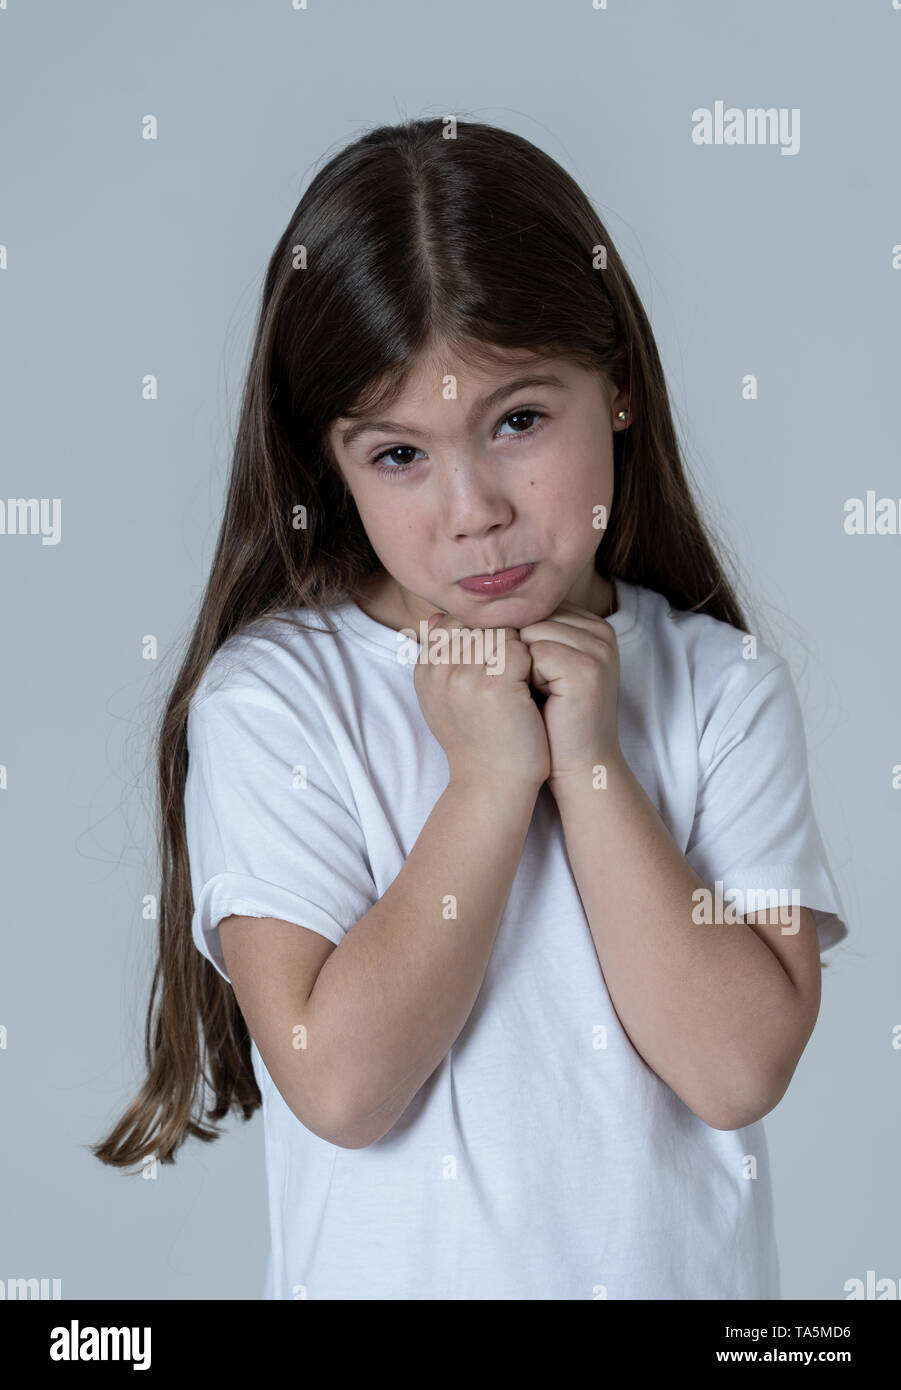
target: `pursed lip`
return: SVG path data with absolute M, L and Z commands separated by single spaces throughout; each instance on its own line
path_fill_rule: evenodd
M 490 571 L 464 576 L 458 582 L 463 582 L 463 580 L 478 580 L 492 578 L 531 566 L 534 562 L 522 562 L 511 566 L 507 566 Z
M 485 574 L 467 577 L 458 581 L 458 585 L 466 592 L 473 595 L 496 596 L 514 592 L 529 579 L 534 570 L 536 561 L 525 564 L 511 567 Z

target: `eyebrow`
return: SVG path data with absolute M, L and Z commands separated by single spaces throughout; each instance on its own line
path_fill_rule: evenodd
M 530 374 L 507 382 L 490 393 L 476 401 L 470 415 L 470 420 L 476 419 L 502 400 L 517 391 L 540 386 L 548 386 L 569 389 L 568 385 L 558 377 L 550 374 Z M 400 434 L 415 434 L 426 440 L 431 438 L 428 432 L 401 422 L 363 417 L 352 424 L 340 434 L 341 442 L 345 448 L 361 434 L 372 431 L 382 431 Z

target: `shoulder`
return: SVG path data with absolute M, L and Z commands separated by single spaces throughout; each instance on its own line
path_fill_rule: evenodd
M 282 786 L 286 767 L 323 785 L 336 786 L 349 805 L 352 798 L 343 761 L 354 732 L 353 700 L 345 697 L 342 681 L 348 659 L 339 635 L 309 611 L 296 609 L 255 621 L 229 637 L 209 659 L 189 701 L 186 717 L 186 745 L 189 762 L 221 779 L 223 765 L 228 764 L 231 775 L 240 775 L 246 796 L 253 796 L 252 788 L 269 787 L 264 795 L 271 798 L 273 786 Z
M 317 614 L 307 610 L 293 609 L 256 619 L 233 634 L 216 650 L 205 666 L 190 702 L 190 710 L 194 711 L 211 700 L 216 704 L 239 701 L 262 703 L 272 707 L 307 703 L 309 690 L 329 661 L 329 631 Z
M 347 659 L 341 640 L 315 613 L 305 609 L 296 609 L 254 620 L 230 636 L 210 657 L 187 704 L 186 737 L 189 757 L 229 756 L 250 764 L 268 752 L 274 758 L 300 760 L 314 756 L 338 774 L 336 743 L 341 744 L 345 702 L 340 696 L 342 671 Z
M 750 717 L 755 704 L 777 691 L 791 702 L 795 697 L 788 660 L 756 635 L 706 613 L 675 610 L 664 595 L 648 588 L 639 588 L 638 615 L 664 670 L 679 670 L 691 693 L 697 724 L 699 742 L 715 747 L 722 733 L 744 712 Z

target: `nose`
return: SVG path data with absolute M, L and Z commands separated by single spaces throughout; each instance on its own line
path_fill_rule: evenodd
M 441 493 L 440 513 L 446 534 L 455 539 L 478 538 L 494 530 L 508 526 L 514 515 L 514 508 L 503 481 L 498 474 L 496 465 L 471 459 L 457 459 L 443 470 L 439 485 Z

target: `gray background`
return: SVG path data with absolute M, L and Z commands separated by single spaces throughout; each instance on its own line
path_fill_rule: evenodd
M 901 1278 L 897 1189 L 899 1050 L 897 863 L 900 793 L 891 789 L 891 767 L 900 762 L 898 617 L 900 536 L 846 536 L 843 503 L 869 489 L 898 499 L 898 295 L 891 248 L 901 241 L 897 145 L 900 12 L 880 3 L 610 1 L 604 11 L 587 0 L 308 3 L 44 3 L 10 0 L 0 15 L 0 235 L 9 263 L 0 277 L 1 497 L 62 498 L 61 543 L 44 547 L 37 536 L 0 536 L 3 678 L 0 699 L 3 941 L 0 1012 L 6 1138 L 0 1156 L 0 1277 L 61 1277 L 64 1297 L 259 1298 L 267 1238 L 261 1118 L 233 1122 L 212 1146 L 189 1142 L 153 1182 L 105 1168 L 88 1151 L 138 1089 L 154 923 L 141 920 L 142 895 L 156 892 L 148 736 L 196 611 L 218 527 L 234 421 L 263 268 L 313 168 L 368 127 L 413 116 L 456 114 L 517 130 L 560 160 L 593 199 L 634 279 L 657 335 L 689 467 L 710 520 L 735 554 L 758 612 L 790 660 L 805 713 L 815 805 L 851 933 L 828 957 L 820 1019 L 786 1096 L 768 1120 L 785 1297 L 841 1299 L 846 1278 Z M 693 145 L 691 113 L 715 103 L 801 108 L 801 148 Z M 159 401 L 141 400 L 141 377 L 158 374 Z M 759 400 L 741 399 L 741 376 L 758 374 Z M 144 114 L 158 116 L 159 140 L 140 138 Z M 159 659 L 142 659 L 144 635 L 157 636 Z

